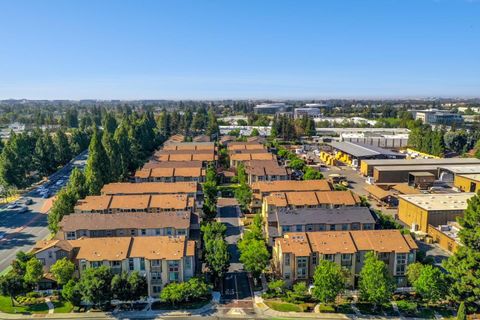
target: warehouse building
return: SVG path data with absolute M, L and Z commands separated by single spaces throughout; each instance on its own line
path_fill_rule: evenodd
M 404 195 L 399 195 L 398 219 L 411 228 L 412 231 L 419 231 L 427 233 L 429 226 L 436 227 L 440 225 L 444 225 L 451 221 L 455 221 L 457 217 L 462 216 L 464 211 L 467 207 L 467 201 L 475 195 L 475 193 L 451 193 L 447 194 L 426 194 Z
M 480 192 L 480 174 L 465 174 L 461 175 L 456 175 L 454 181 L 454 186 L 460 190 L 466 192 L 473 192 L 477 193 Z
M 368 159 L 405 159 L 406 155 L 395 152 L 375 146 L 362 143 L 346 142 L 339 142 L 335 141 L 330 143 L 335 152 L 335 158 L 340 161 L 352 166 L 356 167 L 360 165 L 361 161 Z
M 395 166 L 401 167 L 402 166 L 411 168 L 419 166 L 431 166 L 437 168 L 444 166 L 480 166 L 480 159 L 470 158 L 442 158 L 438 159 L 417 159 L 413 160 L 403 159 L 384 159 L 380 160 L 374 159 L 366 159 L 361 161 L 360 167 L 360 171 L 364 176 L 368 176 L 372 177 L 374 172 L 374 168 L 378 167 Z

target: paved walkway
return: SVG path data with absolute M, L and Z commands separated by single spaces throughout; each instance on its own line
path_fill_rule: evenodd
M 48 314 L 53 314 L 54 312 L 54 304 L 52 303 L 50 298 L 48 296 L 46 299 L 45 297 L 45 302 L 47 305 L 49 309 Z

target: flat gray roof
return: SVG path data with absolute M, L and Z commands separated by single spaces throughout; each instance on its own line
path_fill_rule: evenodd
M 406 165 L 410 166 L 415 165 L 413 166 L 422 165 L 437 165 L 437 167 L 441 165 L 467 164 L 480 164 L 480 159 L 470 158 L 442 158 L 440 159 L 409 159 L 411 160 L 405 159 L 378 159 L 364 160 L 361 162 L 367 164 L 370 166 L 374 166 L 378 165 L 385 166 L 406 166 Z
M 345 141 L 341 142 L 334 141 L 329 144 L 334 148 L 351 155 L 355 157 L 368 157 L 382 155 L 386 156 L 405 157 L 405 155 L 386 149 L 362 143 Z
M 375 220 L 369 208 L 363 207 L 343 207 L 339 208 L 313 208 L 291 209 L 278 209 L 275 213 L 269 214 L 269 221 L 277 221 L 280 226 L 287 225 L 325 224 L 363 223 L 361 224 L 370 223 L 375 223 Z
M 376 166 L 375 165 L 374 170 L 381 171 L 408 171 L 417 172 L 422 171 L 437 170 L 440 168 L 439 166 L 434 164 L 428 165 L 417 165 L 413 163 L 408 163 L 410 164 L 400 165 L 390 166 L 382 165 Z M 462 166 L 456 166 L 458 168 Z

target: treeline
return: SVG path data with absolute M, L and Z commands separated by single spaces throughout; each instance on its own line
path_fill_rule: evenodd
M 475 147 L 480 138 L 480 131 L 473 129 L 468 131 L 463 129 L 447 131 L 441 128 L 432 129 L 431 125 L 419 125 L 411 128 L 408 142 L 409 146 L 418 151 L 438 156 L 443 156 L 447 150 L 460 154 L 467 152 Z
M 111 182 L 122 181 L 129 177 L 132 172 L 139 168 L 148 156 L 164 141 L 164 137 L 158 130 L 156 122 L 152 112 L 140 113 L 123 114 L 119 123 L 112 113 L 105 113 L 102 123 L 103 131 L 94 128 L 88 148 L 89 152 L 85 172 L 76 169 L 72 172 L 68 185 L 59 192 L 48 217 L 49 229 L 55 234 L 58 230 L 58 223 L 62 220 L 63 216 L 71 213 L 77 201 L 88 195 L 95 195 L 99 193 L 103 185 Z
M 163 136 L 168 137 L 174 134 L 183 134 L 187 139 L 200 133 L 204 133 L 213 138 L 218 138 L 219 134 L 219 129 L 215 111 L 211 108 L 207 111 L 205 107 L 201 107 L 195 112 L 191 109 L 187 109 L 186 111 L 181 113 L 177 111 L 169 112 L 165 109 L 161 111 L 158 121 L 158 130 Z
M 16 134 L 12 132 L 9 139 L 2 149 L 0 156 L 0 181 L 4 186 L 18 188 L 24 188 L 30 185 L 31 183 L 51 174 L 57 170 L 59 166 L 63 166 L 87 147 L 90 139 L 91 131 L 87 130 L 75 129 L 68 132 L 62 129 L 53 132 L 36 129 L 31 132 L 27 132 Z
M 301 118 L 295 120 L 291 117 L 287 115 L 279 115 L 275 116 L 272 122 L 271 136 L 274 138 L 279 138 L 283 140 L 294 140 L 299 137 L 304 136 L 314 136 L 316 133 L 316 127 L 314 119 L 310 117 L 305 116 Z

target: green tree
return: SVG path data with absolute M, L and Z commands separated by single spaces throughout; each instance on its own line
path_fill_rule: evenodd
M 55 158 L 57 163 L 61 165 L 64 165 L 70 161 L 72 157 L 72 152 L 67 136 L 63 130 L 56 131 L 54 143 L 55 149 Z
M 326 260 L 321 260 L 315 270 L 314 277 L 314 287 L 312 291 L 312 296 L 318 300 L 323 303 L 330 303 L 334 302 L 336 297 L 345 290 L 345 283 L 346 279 L 345 274 L 342 270 L 340 266 L 333 262 Z
M 465 303 L 462 301 L 459 306 L 457 313 L 457 315 L 456 319 L 459 320 L 467 320 L 467 315 L 466 310 Z
M 74 168 L 70 176 L 69 182 L 67 185 L 68 190 L 74 194 L 74 196 L 77 200 L 85 198 L 88 194 L 88 186 L 87 186 L 85 174 L 78 168 Z
M 421 295 L 422 298 L 431 303 L 435 303 L 439 301 L 444 298 L 447 290 L 447 285 L 443 274 L 439 268 L 429 265 L 425 265 L 421 270 L 420 274 L 417 279 L 414 283 L 414 287 L 417 293 Z
M 38 284 L 38 282 L 42 279 L 43 275 L 43 265 L 40 260 L 34 257 L 27 262 L 26 267 L 26 272 L 24 278 L 25 282 L 31 284 Z
M 160 294 L 160 297 L 161 301 L 169 302 L 170 303 L 174 306 L 183 300 L 185 296 L 185 292 L 186 286 L 182 283 L 170 283 L 164 287 Z
M 187 296 L 184 298 L 187 300 L 198 300 L 206 297 L 210 295 L 211 288 L 210 287 L 202 278 L 194 277 L 190 279 L 186 282 L 187 291 L 186 289 Z
M 51 137 L 48 133 L 45 133 L 36 141 L 33 158 L 34 163 L 41 176 L 47 176 L 51 174 L 55 170 L 57 162 L 56 161 L 56 152 L 54 143 Z
M 111 270 L 106 266 L 102 266 L 97 268 L 87 268 L 83 273 L 80 279 L 79 283 L 79 287 L 82 294 L 83 300 L 90 302 L 98 306 L 102 306 L 109 302 L 112 298 L 111 284 L 113 276 Z
M 131 287 L 129 282 L 129 278 L 128 273 L 124 272 L 114 275 L 111 282 L 111 289 L 113 297 L 121 301 L 127 301 L 132 300 Z
M 48 216 L 48 226 L 51 232 L 55 234 L 58 230 L 58 225 L 64 216 L 72 213 L 77 200 L 78 200 L 75 194 L 68 188 L 63 188 L 57 195 L 57 197 L 54 202 Z
M 220 134 L 219 127 L 218 125 L 216 116 L 213 110 L 211 108 L 208 112 L 208 122 L 206 130 L 206 134 L 215 140 L 218 139 L 218 138 Z
M 388 302 L 391 298 L 395 289 L 395 285 L 393 280 L 389 273 L 388 269 L 385 264 L 385 263 L 378 259 L 374 252 L 368 252 L 365 256 L 365 262 L 360 274 L 360 281 L 359 286 L 361 299 L 372 303 L 376 306 L 383 303 Z
M 11 305 L 14 306 L 14 297 L 25 291 L 25 287 L 23 278 L 19 275 L 9 271 L 6 275 L 0 276 L 0 290 L 2 295 L 9 296 L 11 300 Z
M 464 212 L 463 217 L 458 219 L 458 223 L 463 227 L 459 233 L 460 240 L 463 245 L 459 249 L 454 255 L 450 256 L 448 260 L 444 261 L 444 267 L 448 272 L 452 280 L 449 289 L 449 296 L 451 300 L 459 302 L 464 302 L 467 310 L 474 311 L 476 308 L 476 304 L 480 299 L 480 262 L 480 227 L 480 196 L 476 195 L 468 201 L 467 209 Z
M 250 136 L 253 137 L 259 136 L 260 134 L 257 128 L 253 128 L 255 129 L 252 129 Z
M 128 136 L 128 131 L 124 122 L 122 123 L 115 132 L 114 137 L 117 147 L 118 154 L 117 155 L 119 163 L 119 167 L 120 179 L 124 179 L 128 177 L 130 164 L 130 142 Z
M 267 292 L 275 297 L 279 297 L 283 295 L 284 295 L 286 287 L 285 281 L 281 279 L 277 279 L 279 280 L 276 280 L 269 282 L 267 286 L 268 286 Z
M 121 167 L 119 162 L 118 151 L 118 147 L 114 139 L 113 134 L 107 131 L 104 131 L 102 137 L 102 144 L 103 146 L 109 161 L 108 162 L 109 168 L 108 179 L 105 183 L 109 182 L 116 181 L 121 178 Z
M 75 280 L 71 279 L 63 286 L 61 293 L 63 298 L 68 301 L 74 306 L 80 306 L 82 301 L 82 293 L 80 289 L 80 285 Z
M 406 273 L 409 284 L 413 286 L 414 284 L 420 276 L 421 273 L 424 267 L 424 265 L 423 264 L 419 262 L 416 262 L 412 264 L 408 264 Z
M 323 175 L 321 172 L 310 167 L 306 167 L 305 170 L 303 177 L 304 180 L 319 180 L 323 179 Z
M 102 125 L 104 132 L 108 132 L 111 136 L 112 135 L 114 134 L 118 124 L 113 113 L 111 112 L 105 112 L 102 121 Z
M 218 222 L 211 222 L 202 226 L 201 230 L 203 234 L 204 252 L 205 261 L 210 270 L 213 274 L 216 280 L 223 278 L 223 277 L 228 269 L 230 256 L 228 252 L 228 245 L 225 240 L 226 225 Z
M 240 241 L 239 245 L 240 253 L 240 260 L 244 265 L 246 271 L 252 273 L 255 282 L 260 275 L 265 269 L 269 265 L 270 255 L 266 246 L 265 242 L 261 240 L 256 240 L 254 239 L 245 241 L 244 240 Z
M 64 285 L 70 281 L 73 277 L 73 276 L 75 269 L 75 265 L 65 257 L 64 258 L 57 260 L 50 268 L 50 270 L 59 285 Z
M 247 184 L 248 180 L 247 175 L 245 169 L 245 167 L 243 163 L 241 163 L 237 166 L 236 171 L 237 169 L 237 180 L 239 184 Z
M 89 188 L 89 193 L 94 195 L 99 194 L 100 190 L 106 181 L 107 182 L 109 179 L 109 160 L 104 148 L 100 140 L 99 133 L 95 130 L 92 137 L 89 147 L 89 155 L 87 160 L 85 172 L 87 184 Z
M 128 284 L 130 288 L 130 294 L 131 300 L 139 300 L 140 298 L 145 297 L 148 295 L 148 286 L 147 281 L 145 277 L 140 275 L 137 271 L 131 272 L 128 278 Z
M 307 282 L 298 282 L 293 285 L 293 289 L 287 293 L 287 300 L 292 303 L 296 303 L 303 302 L 307 300 L 309 295 L 308 291 L 308 287 L 306 283 Z
M 240 207 L 241 207 L 242 211 L 246 212 L 247 211 L 252 199 L 252 192 L 248 185 L 244 183 L 243 183 L 237 188 L 236 188 L 234 193 L 235 197 L 239 203 Z

